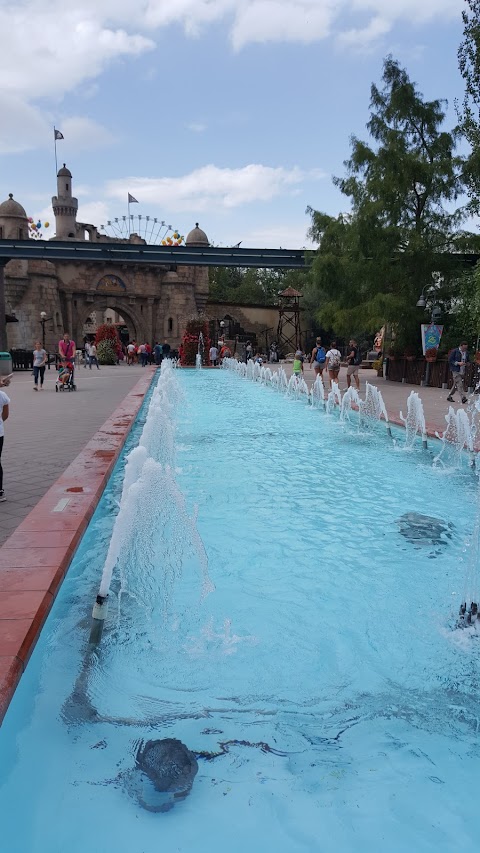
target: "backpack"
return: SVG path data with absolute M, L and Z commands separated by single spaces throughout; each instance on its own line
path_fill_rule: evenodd
M 319 347 L 317 347 L 316 358 L 315 356 L 315 361 L 320 364 L 324 364 L 326 360 L 326 352 L 323 346 Z
M 340 367 L 341 359 L 339 355 L 333 354 L 330 356 L 328 368 L 331 370 L 335 370 L 339 368 Z
M 362 358 L 361 353 L 359 348 L 358 347 L 356 356 L 354 360 L 354 365 L 357 366 L 361 365 L 362 361 Z

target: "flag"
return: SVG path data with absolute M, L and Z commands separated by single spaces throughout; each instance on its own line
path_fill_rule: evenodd
M 133 197 L 129 192 L 128 194 L 128 203 L 139 203 L 137 199 Z
M 55 141 L 59 140 L 63 140 L 64 138 L 63 134 L 58 130 L 54 128 L 54 139 Z

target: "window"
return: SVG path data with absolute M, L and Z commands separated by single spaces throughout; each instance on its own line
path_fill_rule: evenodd
M 170 317 L 168 320 L 168 331 L 171 332 L 173 331 L 173 319 Z
M 67 193 L 69 189 L 69 184 L 67 183 L 65 184 Z
M 18 238 L 20 239 L 24 239 L 23 229 L 21 228 L 19 228 L 18 231 Z
M 3 226 L 0 226 L 0 239 L 3 239 Z
M 56 318 L 56 323 L 57 329 L 59 326 L 60 328 L 62 324 L 61 323 L 59 311 L 58 313 L 57 311 L 55 316 Z

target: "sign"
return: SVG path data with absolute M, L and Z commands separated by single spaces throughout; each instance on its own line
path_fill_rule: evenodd
M 443 331 L 443 327 L 435 324 L 421 324 L 422 349 L 424 357 L 427 349 L 433 348 L 438 349 L 439 347 Z

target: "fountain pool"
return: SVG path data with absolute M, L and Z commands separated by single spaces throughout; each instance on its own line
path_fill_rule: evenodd
M 122 490 L 125 455 L 140 438 L 137 428 L 93 517 L 0 730 L 0 816 L 3 848 L 10 853 L 127 853 L 244 851 L 378 853 L 474 851 L 478 850 L 477 785 L 479 749 L 478 645 L 473 632 L 453 630 L 469 566 L 469 545 L 477 512 L 477 482 L 470 472 L 445 472 L 420 448 L 404 452 L 394 448 L 383 427 L 364 434 L 341 427 L 337 418 L 256 382 L 245 382 L 229 371 L 176 371 L 183 393 L 175 402 L 176 433 L 171 458 L 147 462 L 136 490 L 132 542 L 124 547 L 113 575 L 108 616 L 100 646 L 87 653 L 91 607 L 104 566 Z M 136 799 L 130 776 L 141 742 L 157 739 L 180 739 L 196 757 L 198 770 L 189 795 L 164 815 L 146 811 Z M 399 520 L 415 513 L 442 521 L 447 536 L 405 537 Z M 208 588 L 199 540 L 208 559 Z

